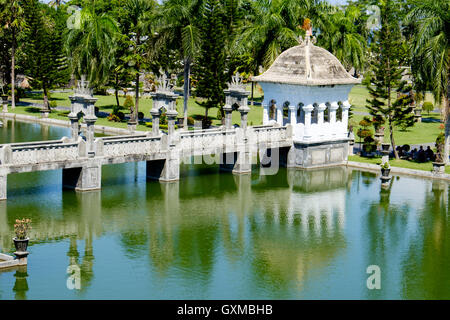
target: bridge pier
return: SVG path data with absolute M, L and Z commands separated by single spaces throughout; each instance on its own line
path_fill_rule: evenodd
M 0 172 L 0 201 L 8 199 L 7 198 L 7 174 L 1 174 Z
M 220 168 L 221 171 L 231 172 L 234 174 L 247 174 L 251 173 L 252 169 L 252 157 L 253 155 L 251 151 L 246 148 L 237 152 L 224 153 L 221 155 Z
M 147 179 L 156 180 L 163 182 L 178 181 L 180 176 L 180 158 L 178 154 L 175 150 L 169 152 L 167 159 L 147 161 L 146 164 L 147 175 Z
M 83 167 L 79 167 L 73 168 L 63 169 L 62 175 L 63 183 L 63 188 L 69 189 L 73 189 L 77 191 L 88 191 L 101 189 L 101 164 L 93 162 Z

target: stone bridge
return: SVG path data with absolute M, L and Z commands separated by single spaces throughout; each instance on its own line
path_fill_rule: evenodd
M 251 172 L 252 159 L 257 156 L 257 152 L 265 152 L 269 148 L 292 147 L 292 131 L 290 126 L 283 127 L 271 126 L 261 126 L 257 127 L 222 129 L 213 129 L 186 131 L 175 131 L 170 134 L 160 133 L 154 136 L 153 132 L 148 133 L 124 135 L 96 138 L 91 141 L 80 136 L 76 140 L 64 136 L 61 140 L 7 144 L 0 145 L 0 200 L 7 199 L 7 175 L 16 173 L 63 169 L 63 186 L 81 191 L 93 190 L 101 188 L 101 165 L 116 164 L 128 162 L 147 161 L 147 178 L 163 181 L 174 181 L 179 179 L 179 165 L 184 159 L 196 156 L 215 155 L 223 169 L 231 170 L 235 173 L 247 173 Z

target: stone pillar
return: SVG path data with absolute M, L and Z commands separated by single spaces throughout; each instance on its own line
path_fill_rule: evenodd
M 63 169 L 63 175 L 62 173 L 63 183 L 63 187 L 69 189 L 73 189 L 77 191 L 84 191 L 97 190 L 101 188 L 101 164 L 93 161 L 83 167 Z
M 168 134 L 171 135 L 175 132 L 175 124 L 176 118 L 178 114 L 178 112 L 174 110 L 170 110 L 166 112 L 166 113 L 168 120 Z
M 295 105 L 291 105 L 289 106 L 290 116 L 290 123 L 291 125 L 295 125 L 297 122 L 296 112 L 297 110 Z
M 241 128 L 244 130 L 246 130 L 247 126 L 247 116 L 250 109 L 248 106 L 241 106 L 238 110 L 241 114 Z
M 4 174 L 0 173 L 0 201 L 8 199 L 7 198 L 7 174 L 3 173 Z
M 231 129 L 232 127 L 232 108 L 230 105 L 226 105 L 223 107 L 225 114 L 225 129 Z M 263 119 L 263 123 L 264 125 L 264 121 Z
M 157 109 L 153 108 L 150 113 L 151 113 L 152 117 L 152 132 L 154 136 L 160 135 L 159 134 L 159 123 L 160 113 L 159 109 Z
M 277 123 L 281 126 L 283 126 L 283 111 L 282 106 L 280 107 L 276 106 L 276 119 Z
M 71 139 L 72 141 L 76 141 L 78 139 L 79 133 L 79 125 L 78 120 L 79 122 L 78 116 L 75 114 L 71 113 L 68 115 L 71 125 L 70 124 L 71 132 Z
M 324 123 L 324 111 L 327 107 L 325 103 L 322 103 L 317 106 L 317 122 L 320 126 L 321 125 Z
M 7 109 L 8 103 L 8 96 L 6 95 L 2 95 L 2 104 L 3 112 L 6 113 L 8 112 L 8 107 Z
M 348 100 L 347 100 L 343 102 L 342 107 L 342 121 L 345 131 L 346 133 L 348 129 L 348 116 L 349 110 L 351 106 Z
M 305 112 L 305 120 L 304 125 L 305 123 L 304 132 L 304 140 L 308 140 L 311 139 L 311 112 L 312 112 L 314 108 L 312 104 L 309 104 L 303 107 L 303 111 Z
M 246 174 L 251 173 L 252 167 L 252 154 L 247 144 L 245 144 L 238 147 L 237 158 L 237 159 L 232 171 L 233 174 Z
M 338 102 L 337 103 L 336 101 L 331 103 L 329 108 L 330 114 L 329 112 L 330 118 L 330 122 L 331 124 L 335 124 L 336 122 L 336 112 L 339 107 Z M 334 135 L 336 134 L 334 133 L 333 133 Z

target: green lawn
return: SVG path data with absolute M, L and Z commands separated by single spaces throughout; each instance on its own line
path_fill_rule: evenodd
M 423 163 L 414 162 L 414 161 L 403 160 L 389 159 L 389 163 L 391 167 L 398 167 L 419 170 L 428 171 L 432 171 L 433 166 L 431 161 Z M 360 162 L 364 163 L 377 164 L 377 165 L 381 164 L 381 157 L 376 157 L 372 158 L 362 157 L 358 155 L 348 156 L 348 161 Z M 445 171 L 446 173 L 450 174 L 450 166 L 446 166 Z
M 396 144 L 400 145 L 407 144 L 421 144 L 435 141 L 436 137 L 441 130 L 439 122 L 430 122 L 441 119 L 439 113 L 431 113 L 430 115 L 424 114 L 422 123 L 416 123 L 414 127 L 410 128 L 405 131 L 396 128 L 394 134 Z M 369 112 L 366 108 L 366 101 L 369 97 L 368 90 L 363 85 L 356 85 L 350 93 L 349 97 L 353 112 Z M 97 100 L 96 105 L 103 112 L 111 113 L 113 107 L 116 103 L 114 95 L 96 95 Z M 188 115 L 198 120 L 202 118 L 205 112 L 204 108 L 195 103 L 195 99 L 190 97 L 188 107 Z M 249 125 L 258 125 L 262 123 L 262 106 L 251 106 L 251 110 L 248 115 L 248 121 Z M 59 106 L 70 107 L 69 92 L 65 93 L 56 92 L 51 94 L 51 100 L 56 101 Z M 150 118 L 150 110 L 152 107 L 152 99 L 148 98 L 141 98 L 140 101 L 139 111 L 143 112 L 147 118 Z M 350 122 L 354 124 L 354 130 L 356 142 L 359 142 L 356 133 L 359 127 L 359 122 L 363 119 L 364 115 L 354 114 Z M 126 128 L 126 123 L 109 122 L 106 118 L 100 118 L 97 123 L 101 125 L 107 125 L 115 127 Z M 33 103 L 42 103 L 42 94 L 30 94 L 21 100 Z M 221 121 L 217 119 L 217 108 L 209 110 L 208 114 L 214 125 L 220 125 Z M 260 86 L 256 85 L 254 92 L 255 101 L 260 102 L 263 98 L 263 92 Z M 16 107 L 15 113 L 33 114 L 33 110 L 26 107 Z M 177 110 L 181 117 L 183 113 L 183 96 L 177 100 Z M 240 112 L 233 112 L 232 117 L 233 124 L 240 124 Z M 434 102 L 431 94 L 427 92 L 426 101 Z M 67 119 L 63 116 L 59 116 L 51 113 L 50 117 L 60 119 Z M 388 129 L 385 133 L 385 142 L 390 142 Z M 144 125 L 140 125 L 137 130 L 150 130 Z M 120 97 L 119 100 L 122 105 L 125 101 L 125 97 Z M 247 85 L 247 90 L 251 91 L 251 85 Z M 128 109 L 121 112 L 129 113 Z
M 94 95 L 98 99 L 95 105 L 103 112 L 111 113 L 113 107 L 116 103 L 115 96 L 111 95 Z M 205 115 L 205 109 L 196 103 L 194 98 L 190 98 L 188 104 L 188 115 L 199 121 Z M 251 109 L 248 115 L 248 121 L 249 125 L 257 125 L 262 123 L 262 106 L 251 106 Z M 51 93 L 51 100 L 57 102 L 58 106 L 69 107 L 70 105 L 70 101 L 69 97 L 72 93 L 67 92 L 63 93 L 59 92 Z M 152 107 L 152 98 L 140 98 L 139 103 L 139 111 L 143 112 L 147 118 L 151 118 L 150 111 Z M 33 103 L 43 103 L 43 99 L 42 94 L 29 94 L 26 98 L 22 98 L 21 101 Z M 208 115 L 213 122 L 213 125 L 220 125 L 221 121 L 217 119 L 218 108 L 213 108 L 208 111 Z M 126 123 L 118 123 L 110 122 L 105 119 L 99 119 L 97 124 L 126 128 Z M 14 112 L 28 114 L 34 112 L 28 107 L 22 107 L 18 106 Z M 177 111 L 181 117 L 183 113 L 183 97 L 180 97 L 177 101 Z M 233 124 L 240 124 L 240 113 L 236 111 L 232 115 Z M 261 101 L 261 93 L 257 88 L 255 91 L 255 101 Z M 126 97 L 119 97 L 120 104 L 123 105 Z M 129 110 L 122 109 L 121 111 L 126 114 L 129 114 Z M 57 118 L 59 117 L 53 114 L 52 113 L 51 118 Z M 250 90 L 250 85 L 247 89 Z

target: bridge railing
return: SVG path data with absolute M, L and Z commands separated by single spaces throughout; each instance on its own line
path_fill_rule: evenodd
M 145 134 L 139 135 L 128 135 L 98 138 L 94 141 L 97 156 L 114 157 L 119 156 L 140 155 L 144 155 L 154 153 L 158 153 L 164 150 L 167 150 L 167 136 L 152 136 Z
M 6 144 L 0 145 L 0 165 L 20 165 L 37 164 L 53 162 L 75 160 L 86 156 L 86 148 L 85 141 L 80 137 L 78 141 L 70 143 L 68 138 L 65 137 L 60 140 Z
M 292 140 L 292 125 L 283 126 L 263 125 L 261 126 L 256 126 L 250 127 L 247 134 L 248 138 L 250 144 L 273 143 L 286 144 L 290 144 Z
M 226 130 L 220 129 L 205 129 L 203 130 L 184 131 L 180 133 L 180 137 L 179 144 L 181 151 L 185 153 L 193 152 L 194 154 L 197 152 L 214 152 L 215 150 L 222 149 L 226 146 L 232 146 L 236 144 L 237 140 L 237 135 L 235 129 Z

